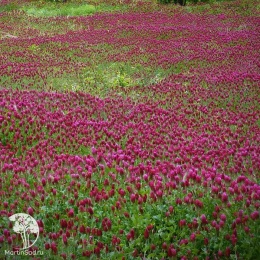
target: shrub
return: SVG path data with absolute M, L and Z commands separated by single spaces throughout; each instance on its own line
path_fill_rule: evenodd
M 55 2 L 64 3 L 69 1 L 67 0 L 45 0 L 48 2 Z
M 160 3 L 165 4 L 174 3 L 175 4 L 179 4 L 183 6 L 186 5 L 186 0 L 158 0 Z

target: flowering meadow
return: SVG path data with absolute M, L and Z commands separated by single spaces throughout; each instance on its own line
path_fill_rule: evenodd
M 41 10 L 51 3 L 20 0 L 15 2 L 7 0 L 0 2 L 0 109 L 0 259 L 167 259 L 224 259 L 257 260 L 260 254 L 260 113 L 260 53 L 260 22 L 258 1 L 251 1 L 255 6 L 245 4 L 244 0 L 192 5 L 187 2 L 187 6 L 161 5 L 153 1 L 122 1 L 117 5 L 116 1 L 100 1 L 105 5 L 95 8 L 96 1 L 88 1 L 94 8 L 90 15 L 66 15 L 44 16 L 42 11 L 35 14 L 31 10 Z M 5 250 L 19 251 L 22 246 L 21 236 L 13 232 L 9 216 L 22 212 L 29 214 L 37 221 L 40 232 L 38 240 L 28 251 L 44 251 L 42 256 L 5 256 Z M 85 1 L 76 1 L 79 6 Z

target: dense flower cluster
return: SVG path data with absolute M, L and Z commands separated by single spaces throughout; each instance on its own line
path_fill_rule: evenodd
M 226 14 L 201 16 L 176 12 L 170 13 L 155 12 L 149 13 L 101 14 L 87 17 L 75 17 L 65 18 L 61 17 L 47 18 L 41 18 L 29 17 L 21 23 L 17 24 L 23 13 L 14 13 L 8 26 L 4 26 L 0 29 L 18 38 L 5 38 L 0 41 L 1 47 L 0 75 L 3 81 L 2 85 L 7 86 L 11 83 L 24 88 L 35 88 L 35 82 L 38 88 L 44 89 L 48 88 L 57 89 L 51 78 L 62 78 L 66 73 L 76 75 L 85 67 L 94 62 L 98 63 L 106 61 L 118 61 L 138 63 L 145 67 L 152 66 L 167 68 L 174 66 L 175 72 L 180 67 L 191 69 L 190 73 L 197 74 L 202 73 L 206 82 L 215 83 L 220 80 L 228 81 L 250 79 L 259 80 L 258 70 L 259 30 L 259 17 L 238 17 L 234 19 L 232 15 Z M 36 30 L 34 24 L 43 23 L 42 28 L 51 31 L 51 35 L 46 34 L 42 31 Z M 51 28 L 47 24 L 52 24 Z
M 18 235 L 11 232 L 8 216 L 18 212 L 28 213 L 36 219 L 40 229 L 40 235 L 35 249 L 43 250 L 47 258 L 77 259 L 95 257 L 105 259 L 130 259 L 137 257 L 145 259 L 216 259 L 235 257 L 239 259 L 252 259 L 257 256 L 259 240 L 259 220 L 260 194 L 259 175 L 260 169 L 259 66 L 259 17 L 237 17 L 227 14 L 201 16 L 182 12 L 177 8 L 170 12 L 110 14 L 100 14 L 89 17 L 48 19 L 62 24 L 72 22 L 82 30 L 36 37 L 29 33 L 28 39 L 21 30 L 16 38 L 5 38 L 0 41 L 0 77 L 1 81 L 0 98 L 0 217 L 1 228 L 0 241 L 2 248 L 18 248 L 21 241 Z M 96 57 L 97 62 L 105 61 L 138 63 L 147 68 L 160 68 L 171 71 L 165 77 L 149 85 L 114 88 L 105 99 L 79 91 L 55 92 L 43 88 L 55 89 L 55 85 L 50 87 L 48 78 L 80 74 L 83 67 L 90 65 L 90 59 Z

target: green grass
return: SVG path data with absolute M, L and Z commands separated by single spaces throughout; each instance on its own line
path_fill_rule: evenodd
M 93 14 L 97 12 L 108 12 L 117 11 L 121 9 L 121 7 L 117 6 L 112 6 L 104 4 L 101 4 L 96 6 L 89 4 L 78 4 L 68 3 L 64 4 L 58 3 L 50 3 L 49 5 L 45 5 L 41 6 L 37 5 L 33 5 L 24 6 L 22 9 L 29 15 L 39 17 L 45 17 L 66 16 L 80 16 L 89 15 Z
M 167 69 L 160 68 L 146 67 L 138 63 L 134 64 L 129 62 L 128 63 L 122 62 L 104 62 L 106 63 L 91 64 L 83 69 L 79 75 L 79 78 L 72 84 L 68 84 L 69 81 L 66 82 L 63 87 L 64 90 L 81 91 L 87 92 L 101 97 L 105 97 L 109 95 L 110 91 L 114 91 L 120 93 L 122 89 L 129 88 L 136 86 L 140 86 L 140 87 L 158 83 L 164 79 L 171 73 L 178 74 L 182 72 L 186 64 L 179 63 Z M 59 80 L 54 84 L 56 87 L 58 83 L 60 83 Z
M 77 6 L 69 5 L 65 5 L 63 6 L 61 5 L 58 7 L 52 4 L 49 5 L 51 6 L 41 7 L 43 8 L 33 7 L 24 7 L 24 12 L 25 10 L 28 15 L 31 15 L 41 17 L 61 16 L 75 16 L 86 15 L 94 13 L 96 10 L 95 6 L 86 4 L 86 5 Z
M 17 4 L 13 3 L 10 3 L 5 5 L 0 5 L 0 13 L 5 12 L 9 12 L 20 8 L 19 7 Z
M 189 13 L 194 13 L 199 14 L 203 13 L 214 14 L 219 14 L 232 11 L 235 12 L 239 13 L 240 15 L 247 16 L 253 15 L 255 12 L 259 12 L 260 8 L 260 5 L 258 0 L 237 0 L 239 1 L 233 0 L 201 0 L 196 4 L 195 4 L 190 0 L 191 1 L 187 1 L 187 5 L 184 8 L 185 11 Z

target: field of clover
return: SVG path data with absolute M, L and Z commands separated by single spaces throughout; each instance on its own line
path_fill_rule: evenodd
M 14 1 L 4 0 L 0 2 L 0 259 L 124 259 L 161 260 L 218 259 L 257 260 L 260 253 L 260 92 L 260 22 L 258 1 L 201 1 L 196 5 L 188 1 L 185 7 L 173 4 L 163 5 L 152 0 L 92 1 L 69 1 L 65 2 L 21 0 Z M 40 233 L 37 242 L 28 250 L 43 251 L 43 256 L 5 256 L 5 250 L 19 251 L 22 246 L 22 236 L 13 232 L 9 216 L 21 212 L 29 214 L 37 221 Z

